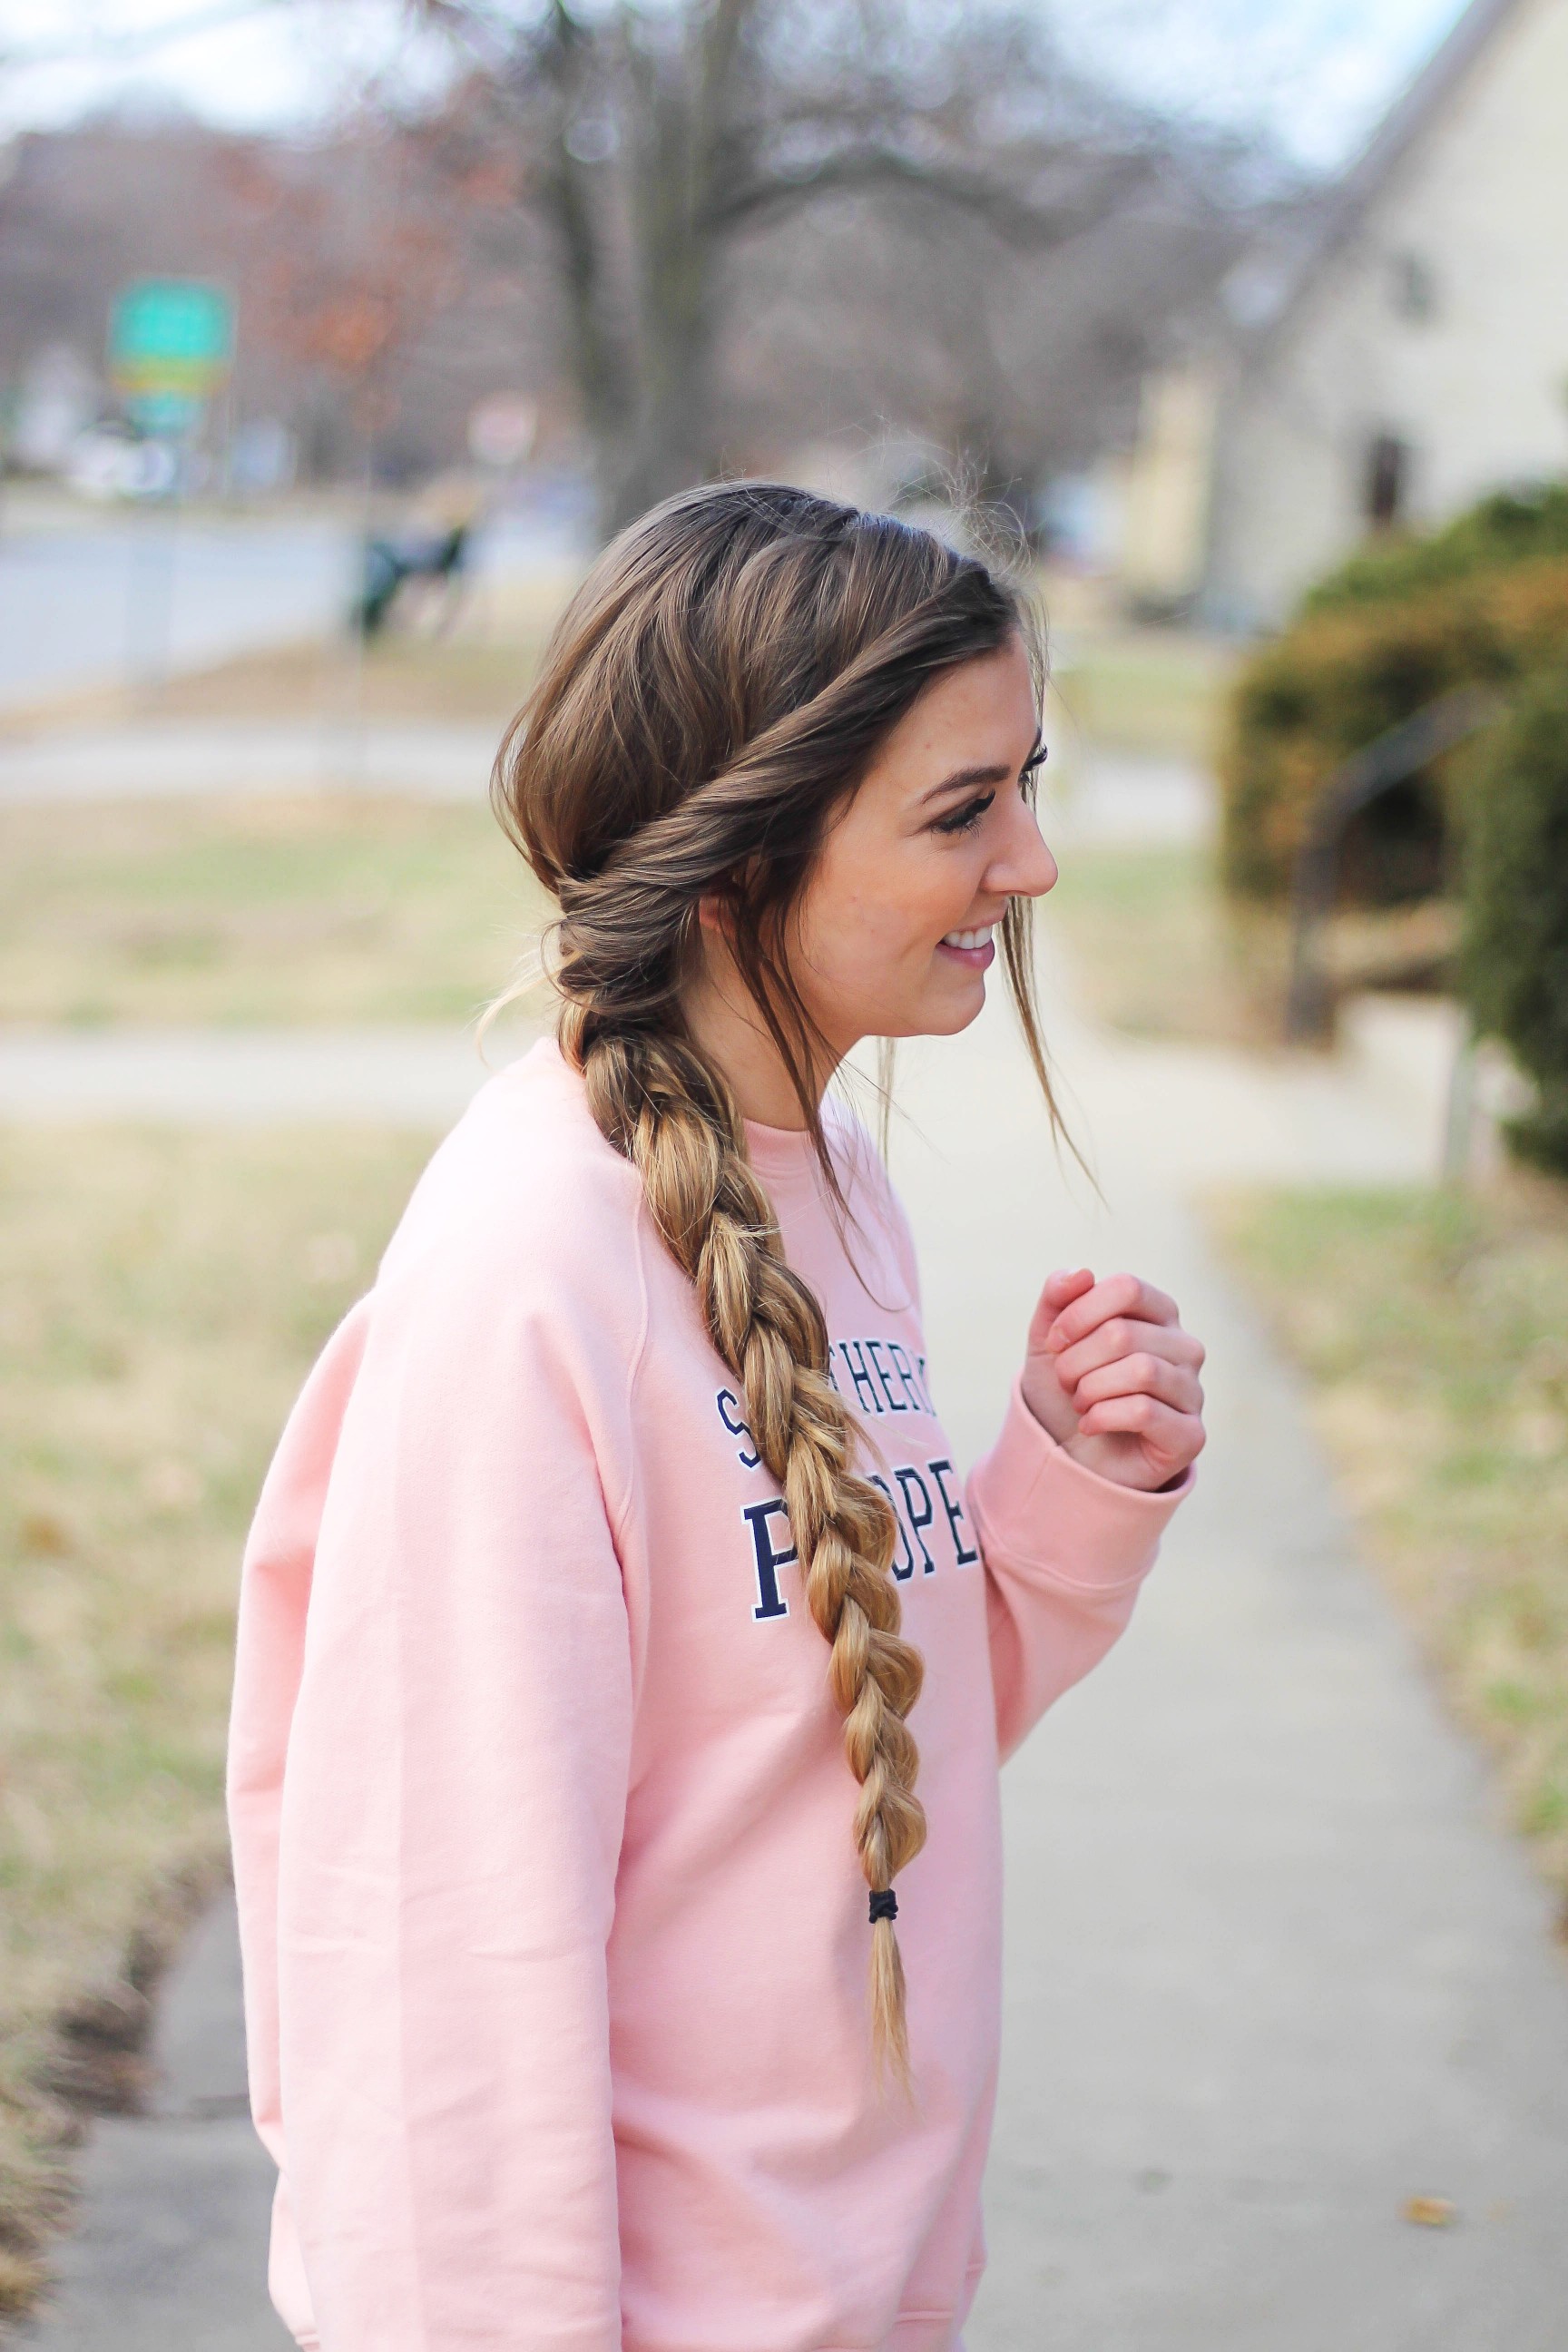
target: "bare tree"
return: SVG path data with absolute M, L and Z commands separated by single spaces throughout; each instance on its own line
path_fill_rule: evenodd
M 250 270 L 253 330 L 307 373 L 325 379 L 344 413 L 363 470 L 374 476 L 377 449 L 394 416 L 412 352 L 435 320 L 454 305 L 461 281 L 463 252 L 451 208 L 432 201 L 431 179 L 417 141 L 386 134 L 373 121 L 360 121 L 344 134 L 331 177 L 267 171 L 265 157 L 247 157 L 247 194 L 266 237 Z
M 407 479 L 461 460 L 473 403 L 500 389 L 537 400 L 546 457 L 591 449 L 606 528 L 670 488 L 720 468 L 777 465 L 806 442 L 889 436 L 935 446 L 984 492 L 1021 499 L 1049 472 L 1079 465 L 1128 430 L 1140 376 L 1180 317 L 1204 302 L 1268 204 L 1247 160 L 1091 89 L 1061 68 L 1036 19 L 920 0 L 409 0 L 463 36 L 468 68 L 437 98 L 416 104 L 374 89 L 347 118 L 308 139 L 237 137 L 178 117 L 102 119 L 20 140 L 0 203 L 0 384 L 55 341 L 97 360 L 115 287 L 143 271 L 219 276 L 238 294 L 240 332 L 232 414 L 289 422 L 315 476 L 361 473 L 372 436 L 384 479 Z
M 493 152 L 463 166 L 442 111 L 410 122 L 367 109 L 310 141 L 232 135 L 177 115 L 103 117 L 18 139 L 0 196 L 0 388 L 21 380 L 37 354 L 61 343 L 99 369 L 114 293 L 130 278 L 145 274 L 208 277 L 224 282 L 237 299 L 238 342 L 232 403 L 236 421 L 274 417 L 294 429 L 309 472 L 325 479 L 362 474 L 371 439 L 381 474 L 405 479 L 463 459 L 466 419 L 478 398 L 521 384 L 552 394 L 559 373 L 557 295 L 541 261 L 518 247 L 516 168 L 500 170 Z M 568 406 L 558 395 L 548 401 L 552 419 Z
M 1146 194 L 1170 167 L 1170 143 L 1157 121 L 1081 85 L 1061 67 L 1037 22 L 1026 16 L 863 0 L 686 0 L 654 12 L 621 0 L 593 7 L 558 0 L 422 0 L 475 61 L 465 103 L 513 138 L 522 160 L 521 197 L 548 224 L 570 323 L 572 373 L 595 457 L 603 521 L 610 529 L 662 494 L 705 473 L 716 458 L 717 363 L 738 251 L 748 242 L 819 205 L 860 198 L 901 219 L 909 232 L 959 221 L 1002 248 L 1038 255 L 1064 247 Z

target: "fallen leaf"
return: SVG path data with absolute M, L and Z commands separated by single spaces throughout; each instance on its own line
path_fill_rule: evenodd
M 23 1547 L 30 1552 L 58 1556 L 70 1550 L 70 1537 L 63 1523 L 52 1514 L 41 1511 L 25 1515 L 21 1522 L 20 1532 Z

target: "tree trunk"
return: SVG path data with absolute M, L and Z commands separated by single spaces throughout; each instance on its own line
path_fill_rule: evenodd
M 602 488 L 605 530 L 618 530 L 652 504 L 706 475 L 710 463 L 711 387 L 722 251 L 714 199 L 744 35 L 758 0 L 717 0 L 717 5 L 692 13 L 678 57 L 653 55 L 637 42 L 624 19 L 622 37 L 625 86 L 633 95 L 634 132 L 629 180 L 640 366 L 635 416 Z

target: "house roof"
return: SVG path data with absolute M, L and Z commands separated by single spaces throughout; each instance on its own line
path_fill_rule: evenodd
M 1352 236 L 1369 206 L 1391 179 L 1401 162 L 1459 89 L 1497 35 L 1530 0 L 1471 0 L 1445 38 L 1382 121 L 1372 138 L 1332 192 L 1319 218 L 1317 232 L 1298 268 L 1287 298 L 1265 330 L 1264 341 L 1281 326 L 1331 258 Z

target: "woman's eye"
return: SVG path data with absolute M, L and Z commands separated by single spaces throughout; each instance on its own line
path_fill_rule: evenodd
M 994 792 L 989 792 L 967 803 L 947 816 L 937 821 L 932 829 L 946 835 L 962 834 L 973 829 L 994 803 L 995 796 Z

